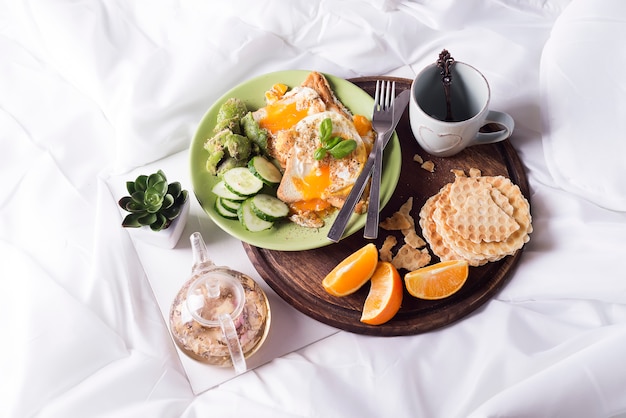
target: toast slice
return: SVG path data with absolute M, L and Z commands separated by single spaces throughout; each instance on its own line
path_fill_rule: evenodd
M 353 116 L 349 109 L 346 108 L 341 101 L 337 98 L 328 81 L 324 75 L 314 71 L 309 74 L 301 84 L 302 87 L 308 87 L 316 91 L 326 106 L 327 110 L 341 113 L 348 118 L 352 119 Z
M 267 145 L 270 153 L 281 165 L 284 171 L 283 177 L 277 191 L 277 197 L 290 205 L 292 215 L 290 219 L 301 226 L 318 228 L 324 225 L 323 219 L 333 208 L 341 208 L 351 189 L 353 182 L 361 171 L 371 146 L 369 138 L 363 139 L 355 129 L 353 122 L 353 114 L 336 96 L 328 80 L 323 74 L 313 71 L 308 74 L 299 87 L 313 89 L 324 104 L 325 111 L 309 116 L 295 127 L 291 129 L 277 132 Z M 346 133 L 345 138 L 354 138 L 358 143 L 357 149 L 350 157 L 337 160 L 329 156 L 325 157 L 323 161 L 317 161 L 312 157 L 319 146 L 319 122 L 326 117 L 333 119 L 334 135 L 338 134 L 336 128 Z M 326 168 L 326 181 L 320 176 L 321 181 L 311 177 L 311 173 L 319 169 L 321 162 Z M 367 190 L 354 212 L 361 213 L 366 209 Z M 320 195 L 311 195 L 313 189 L 325 191 Z

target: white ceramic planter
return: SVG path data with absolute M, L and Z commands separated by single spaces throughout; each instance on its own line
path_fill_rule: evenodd
M 133 238 L 162 248 L 171 249 L 175 247 L 181 236 L 186 224 L 188 217 L 190 205 L 190 198 L 189 195 L 178 217 L 172 222 L 168 228 L 157 232 L 151 230 L 149 226 L 145 226 L 138 228 L 125 228 Z

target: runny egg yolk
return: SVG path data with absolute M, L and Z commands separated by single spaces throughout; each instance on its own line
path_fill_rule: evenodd
M 322 198 L 324 191 L 331 185 L 329 165 L 320 165 L 312 170 L 304 177 L 297 177 L 293 179 L 294 185 L 304 198 L 301 201 L 293 203 L 291 206 L 298 211 L 313 211 L 317 212 L 325 210 L 329 208 L 331 204 Z
M 295 102 L 286 103 L 277 102 L 266 106 L 266 117 L 259 121 L 259 126 L 273 133 L 284 130 L 288 130 L 308 115 L 308 108 L 298 109 Z
M 354 115 L 353 118 L 353 122 L 355 127 L 357 131 L 361 137 L 365 136 L 368 132 L 372 130 L 372 125 L 370 120 L 364 116 L 362 115 Z

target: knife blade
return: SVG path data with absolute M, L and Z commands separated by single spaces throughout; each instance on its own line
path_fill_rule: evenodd
M 374 161 L 373 148 L 366 162 L 349 195 L 328 232 L 327 238 L 333 242 L 337 242 L 341 239 L 351 215 L 365 188 L 367 181 L 370 176 Z M 397 125 L 408 103 L 410 94 L 410 90 L 405 90 L 397 95 L 394 101 L 394 108 L 392 126 L 383 137 L 383 149 L 387 145 L 394 132 Z

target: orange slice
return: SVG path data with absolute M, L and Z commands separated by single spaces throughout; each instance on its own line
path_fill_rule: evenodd
M 397 269 L 389 262 L 380 261 L 377 265 L 376 269 L 371 278 L 371 285 L 369 293 L 364 304 L 362 315 L 360 321 L 367 324 L 374 325 L 380 325 L 392 319 L 399 310 L 402 302 L 403 294 L 403 284 Z
M 378 260 L 378 252 L 377 248 L 373 243 L 369 243 L 344 259 L 323 279 L 322 284 L 325 290 L 329 293 L 335 296 L 345 296 L 355 292 L 370 279 L 376 268 Z
M 451 260 L 438 263 L 412 271 L 406 274 L 404 278 L 407 291 L 413 296 L 418 298 L 432 300 L 445 298 L 457 292 L 463 285 L 466 281 L 469 273 L 468 262 L 465 260 Z

